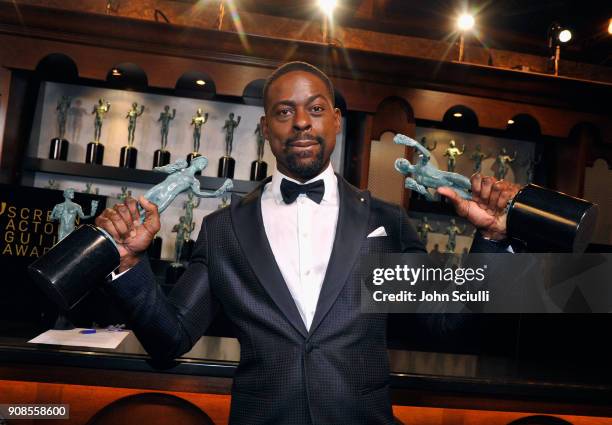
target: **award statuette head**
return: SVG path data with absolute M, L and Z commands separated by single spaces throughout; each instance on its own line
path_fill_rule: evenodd
M 94 286 L 119 266 L 119 253 L 115 242 L 103 229 L 85 224 L 69 234 L 44 255 L 39 258 L 28 267 L 28 272 L 33 279 L 55 302 L 60 308 L 66 310 L 71 308 Z M 166 179 L 146 192 L 145 197 L 158 206 L 158 210 L 161 214 L 181 192 L 190 191 L 197 197 L 206 198 L 221 197 L 234 186 L 229 178 L 219 189 L 211 192 L 201 191 L 199 181 L 193 174 L 204 169 L 209 161 L 204 157 L 197 157 L 189 166 L 184 159 L 163 167 L 158 167 L 156 171 L 167 173 Z
M 521 189 L 508 204 L 506 221 L 508 237 L 522 241 L 531 252 L 583 252 L 588 244 L 594 231 L 597 214 L 597 206 L 587 201 L 530 184 Z M 471 184 L 468 178 L 459 174 L 441 171 L 429 164 L 429 151 L 418 142 L 405 135 L 397 134 L 393 142 L 414 148 L 419 156 L 414 166 L 406 158 L 398 158 L 395 162 L 395 169 L 406 176 L 405 187 L 423 194 L 430 200 L 434 200 L 434 196 L 427 190 L 448 186 L 465 199 L 471 199 L 470 190 Z M 503 148 L 498 158 L 503 157 L 503 163 L 511 162 L 517 157 L 510 158 Z

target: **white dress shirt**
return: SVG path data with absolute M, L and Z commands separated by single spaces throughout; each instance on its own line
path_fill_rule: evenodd
M 295 202 L 286 205 L 282 197 L 280 187 L 283 177 L 298 184 L 299 182 L 275 170 L 270 182 L 265 186 L 261 199 L 261 208 L 265 232 L 278 266 L 297 307 L 306 329 L 310 328 L 315 312 L 320 292 L 332 250 L 337 225 L 339 206 L 338 183 L 330 163 L 325 171 L 305 183 L 322 179 L 325 186 L 324 197 L 319 205 L 304 194 L 300 194 Z

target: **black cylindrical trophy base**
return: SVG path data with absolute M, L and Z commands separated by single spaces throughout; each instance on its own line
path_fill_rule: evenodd
M 65 160 L 67 159 L 69 143 L 66 139 L 52 138 L 49 153 L 49 159 L 60 160 Z
M 183 246 L 181 252 L 181 260 L 188 261 L 190 260 L 195 242 L 192 240 L 188 240 L 183 243 Z
M 233 178 L 234 175 L 235 161 L 232 157 L 224 156 L 219 159 L 218 176 L 219 177 L 229 178 Z
M 187 161 L 190 166 L 192 159 L 202 156 L 200 153 L 196 152 L 193 152 L 187 155 Z M 201 174 L 201 172 L 199 171 L 195 173 L 195 176 L 200 176 Z
M 250 178 L 251 181 L 261 181 L 267 177 L 267 163 L 263 161 L 259 161 L 255 160 L 257 161 L 253 161 L 251 165 Z
M 96 164 L 103 165 L 104 150 L 104 146 L 100 143 L 91 142 L 87 144 L 86 156 L 86 160 L 85 160 L 87 164 Z
M 163 241 L 161 237 L 155 237 L 147 250 L 147 255 L 148 253 L 149 258 L 158 260 L 161 259 L 161 255 L 162 245 Z
M 166 278 L 165 283 L 169 285 L 174 285 L 179 279 L 184 272 L 185 271 L 185 267 L 179 264 L 172 263 L 167 269 L 166 272 Z
M 154 152 L 153 167 L 153 168 L 158 167 L 164 166 L 170 163 L 171 157 L 171 155 L 169 151 L 159 149 Z
M 93 287 L 118 267 L 120 258 L 118 250 L 109 235 L 97 227 L 90 225 L 82 225 L 58 243 L 44 255 L 32 263 L 27 269 L 30 276 L 47 296 L 62 310 L 68 310 L 75 306 Z
M 507 231 L 508 235 L 525 243 L 530 252 L 583 252 L 589 243 L 595 227 L 597 216 L 597 206 L 584 200 L 537 186 L 538 185 L 529 184 L 519 191 L 510 204 L 507 219 Z
M 125 168 L 129 168 L 136 169 L 137 157 L 138 152 L 136 148 L 128 146 L 121 147 L 120 155 L 120 159 L 119 166 Z

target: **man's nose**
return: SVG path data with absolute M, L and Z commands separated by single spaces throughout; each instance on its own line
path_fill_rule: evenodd
M 293 127 L 295 131 L 303 131 L 310 130 L 311 126 L 310 115 L 302 108 L 297 108 L 294 117 L 293 123 Z

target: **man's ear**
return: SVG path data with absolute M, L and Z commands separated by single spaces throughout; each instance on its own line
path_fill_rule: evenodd
M 336 134 L 339 134 L 341 131 L 341 112 L 339 108 L 334 108 L 334 117 L 336 130 Z
M 267 123 L 266 117 L 265 115 L 260 117 L 260 124 L 264 138 L 264 139 L 269 141 L 270 140 L 269 135 L 269 131 Z

